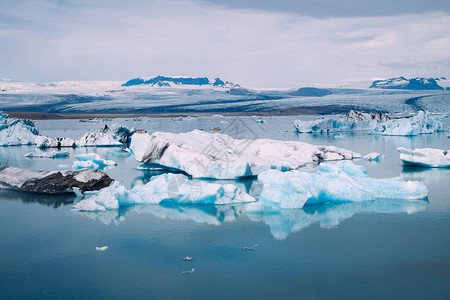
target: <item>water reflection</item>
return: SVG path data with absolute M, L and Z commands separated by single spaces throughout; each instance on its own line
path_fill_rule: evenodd
M 18 201 L 24 203 L 38 203 L 45 206 L 51 206 L 55 208 L 59 207 L 63 205 L 70 205 L 74 203 L 75 196 L 71 195 L 49 195 L 34 193 L 28 193 L 19 191 L 3 190 L 0 189 L 0 200 L 14 201 Z
M 246 208 L 247 204 L 237 205 L 225 205 L 215 206 L 211 205 L 195 206 L 183 206 L 175 205 L 171 206 L 151 205 L 138 205 L 119 209 L 121 210 L 101 212 L 75 212 L 81 215 L 103 223 L 106 225 L 113 224 L 118 225 L 125 220 L 125 215 L 129 213 L 150 214 L 155 217 L 162 219 L 167 219 L 179 221 L 193 221 L 197 223 L 218 226 L 225 222 L 233 222 L 245 216 L 252 221 L 257 222 L 262 222 L 269 226 L 272 236 L 277 239 L 285 239 L 291 234 L 317 223 L 323 228 L 328 228 L 338 226 L 342 221 L 346 220 L 359 213 L 381 213 L 385 214 L 404 213 L 411 214 L 425 210 L 428 204 L 428 201 L 384 200 L 370 201 L 372 202 L 311 205 L 302 209 L 282 210 L 272 210 L 260 212 L 247 212 Z
M 430 184 L 430 183 L 445 179 L 450 177 L 450 168 L 430 168 L 422 167 L 408 166 L 404 165 L 401 171 L 401 177 L 405 180 L 421 181 L 426 184 Z

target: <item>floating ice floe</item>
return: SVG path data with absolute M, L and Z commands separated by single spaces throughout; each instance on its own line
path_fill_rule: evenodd
M 78 160 L 73 162 L 72 168 L 76 170 L 77 169 L 91 168 L 92 169 L 99 169 L 103 168 L 107 166 L 114 166 L 118 164 L 115 161 L 102 159 L 98 154 L 94 153 L 88 153 L 86 154 L 79 154 L 74 157 Z
M 371 126 L 375 126 L 379 122 L 383 122 L 389 120 L 389 117 L 387 115 L 380 113 L 371 113 L 373 114 L 359 112 L 354 110 L 350 110 L 345 116 L 338 119 L 330 118 L 321 118 L 316 120 L 308 121 L 295 120 L 294 125 L 297 131 L 301 133 L 313 133 L 336 132 L 344 131 L 363 130 L 368 130 Z
M 295 169 L 306 164 L 319 161 L 353 159 L 361 156 L 361 154 L 333 146 L 317 146 L 302 142 L 294 141 L 282 141 L 266 139 L 235 139 L 225 134 L 204 132 L 199 130 L 195 130 L 190 132 L 177 134 L 165 132 L 156 132 L 152 134 L 134 134 L 129 148 L 137 161 L 159 164 L 169 168 L 181 170 L 194 177 L 201 178 L 232 179 L 249 176 L 254 176 L 268 169 L 287 170 Z
M 379 162 L 383 157 L 384 159 L 384 155 L 380 155 L 382 154 L 375 152 L 373 152 L 368 154 L 364 156 L 363 155 L 363 159 L 367 161 Z
M 107 175 L 101 171 L 95 170 L 69 171 L 39 171 L 9 167 L 0 168 L 0 187 L 5 188 L 19 190 L 27 192 L 31 192 L 55 194 L 75 193 L 73 188 L 77 188 L 82 192 L 98 190 L 108 186 L 112 183 L 112 179 Z
M 398 147 L 397 149 L 400 153 L 400 159 L 407 165 L 411 165 L 423 167 L 435 167 L 446 168 L 450 167 L 450 150 L 443 150 L 430 148 L 414 149 L 409 149 L 402 147 Z
M 69 152 L 63 151 L 37 151 L 33 152 L 30 152 L 25 154 L 24 156 L 26 157 L 45 158 L 64 158 L 69 156 Z
M 96 247 L 96 250 L 99 251 L 103 252 L 104 251 L 108 249 L 108 246 L 102 246 L 100 247 Z
M 35 141 L 36 141 L 36 146 L 40 148 L 51 148 L 70 147 L 75 147 L 76 145 L 76 141 L 70 138 L 52 138 L 44 136 L 38 136 Z
M 445 126 L 441 116 L 433 116 L 427 111 L 419 111 L 418 114 L 410 118 L 406 118 L 392 119 L 385 122 L 379 123 L 371 127 L 369 131 L 370 133 L 386 135 L 401 136 L 413 136 L 421 134 L 428 134 L 436 132 L 440 132 L 445 130 Z
M 97 147 L 104 146 L 123 146 L 123 143 L 129 142 L 130 138 L 135 131 L 135 129 L 128 129 L 127 127 L 116 124 L 109 125 L 105 124 L 105 126 L 101 129 L 99 131 L 87 133 L 80 138 L 77 142 L 77 146 L 88 147 L 93 146 Z
M 27 145 L 36 144 L 35 139 L 39 136 L 39 132 L 36 128 L 34 123 L 30 120 L 26 119 L 19 119 L 10 117 L 9 115 L 4 113 L 0 113 L 0 146 L 8 146 Z
M 184 205 L 197 204 L 214 204 L 219 205 L 252 202 L 256 201 L 253 197 L 231 184 L 224 184 L 210 183 L 203 181 L 195 181 L 189 180 L 187 176 L 180 174 L 174 174 L 170 173 L 153 177 L 148 183 L 142 186 L 137 186 L 128 191 L 117 182 L 111 186 L 101 190 L 99 193 L 74 205 L 73 208 L 80 211 L 103 211 L 117 209 L 121 206 L 127 206 L 137 204 L 149 204 L 172 203 Z
M 339 203 L 340 202 L 358 202 L 369 201 L 379 199 L 404 199 L 411 200 L 426 199 L 428 195 L 428 191 L 425 185 L 421 182 L 405 181 L 400 177 L 394 178 L 378 179 L 368 177 L 367 173 L 365 168 L 346 161 L 342 161 L 335 164 L 322 164 L 316 173 L 309 173 L 296 170 L 284 173 L 276 170 L 272 170 L 266 171 L 258 175 L 258 179 L 263 183 L 263 187 L 260 197 L 259 202 L 249 205 L 248 210 L 258 210 L 266 207 L 278 209 L 286 209 L 301 208 L 308 204 L 315 204 L 329 202 Z

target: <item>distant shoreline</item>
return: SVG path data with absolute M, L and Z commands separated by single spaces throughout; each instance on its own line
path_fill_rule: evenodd
M 40 120 L 78 119 L 88 119 L 99 118 L 97 119 L 109 118 L 113 119 L 118 118 L 136 118 L 140 117 L 157 118 L 171 118 L 192 116 L 193 117 L 212 117 L 213 115 L 234 116 L 259 116 L 263 117 L 272 116 L 284 116 L 307 115 L 314 115 L 337 114 L 347 113 L 349 110 L 358 108 L 348 106 L 314 106 L 310 107 L 304 107 L 290 108 L 287 110 L 263 111 L 253 111 L 247 112 L 243 111 L 205 112 L 183 112 L 161 113 L 80 113 L 55 113 L 37 112 L 15 111 L 3 111 L 13 117 L 25 119 Z

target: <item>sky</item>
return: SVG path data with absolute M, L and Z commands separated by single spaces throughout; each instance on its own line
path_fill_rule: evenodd
M 217 77 L 251 88 L 289 88 L 310 85 L 314 86 L 401 76 L 412 77 L 450 77 L 450 1 L 446 0 L 277 0 L 224 0 L 151 0 L 147 1 L 91 0 L 0 0 L 0 78 L 24 81 L 107 80 L 126 80 L 137 77 L 147 77 L 159 75 L 174 76 Z

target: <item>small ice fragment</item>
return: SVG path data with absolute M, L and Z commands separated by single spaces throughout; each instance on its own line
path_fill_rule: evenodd
M 373 153 L 370 153 L 364 156 L 363 159 L 367 161 L 379 162 L 383 157 L 384 159 L 384 155 L 380 155 L 382 154 L 375 152 L 371 152 Z
M 185 256 L 187 257 L 183 258 L 184 261 L 192 261 L 193 258 L 189 256 Z
M 182 271 L 183 274 L 190 274 L 194 273 L 195 269 L 193 268 L 189 271 Z
M 104 251 L 108 249 L 108 246 L 102 246 L 100 247 L 96 247 L 96 250 L 99 251 Z

